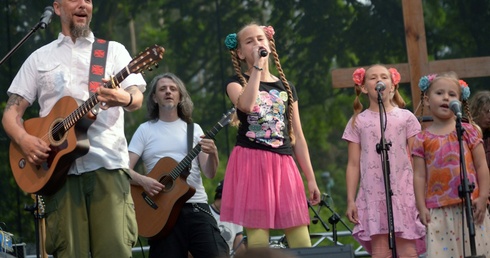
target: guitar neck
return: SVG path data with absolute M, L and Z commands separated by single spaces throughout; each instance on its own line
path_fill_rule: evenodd
M 95 107 L 99 102 L 97 98 L 98 94 L 95 93 L 90 96 L 88 100 L 81 105 L 68 116 L 63 120 L 64 129 L 67 130 L 76 124 L 80 118 L 84 117 L 87 113 Z M 128 66 L 125 67 L 113 77 L 111 78 L 112 80 L 106 83 L 104 83 L 103 87 L 108 88 L 114 88 L 119 87 L 120 82 L 121 82 L 132 73 L 129 70 Z
M 197 157 L 201 150 L 201 145 L 197 144 L 184 158 L 169 174 L 173 179 L 174 180 L 178 178 L 186 169 L 191 164 L 193 159 Z M 205 138 L 209 139 L 213 139 L 216 135 L 223 127 L 224 126 L 219 123 L 218 123 L 209 131 L 205 133 Z

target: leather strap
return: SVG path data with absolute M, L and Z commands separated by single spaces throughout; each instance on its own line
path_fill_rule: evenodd
M 108 41 L 101 39 L 95 38 L 92 47 L 92 51 L 90 64 L 89 77 L 89 93 L 91 97 L 94 93 L 99 87 L 103 86 L 102 80 L 105 74 L 105 69 L 107 57 Z M 91 111 L 93 115 L 97 115 L 100 109 L 99 105 L 96 105 Z
M 105 69 L 107 57 L 108 41 L 101 39 L 96 38 L 93 43 L 92 50 L 90 67 L 89 76 L 89 92 L 94 93 L 98 87 L 102 86 L 102 80 L 105 74 Z
M 194 127 L 194 123 L 192 122 L 188 123 L 187 124 L 187 139 L 188 153 L 190 153 L 193 148 L 193 139 Z M 187 172 L 185 176 L 187 177 L 190 173 L 190 171 L 192 167 L 192 162 L 191 162 L 188 167 Z

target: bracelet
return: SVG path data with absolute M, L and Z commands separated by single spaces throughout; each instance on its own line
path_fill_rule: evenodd
M 256 65 L 253 66 L 253 67 L 258 70 L 261 71 L 264 69 L 262 68 L 261 68 Z
M 132 103 L 133 101 L 133 97 L 131 93 L 129 93 L 130 95 L 130 99 L 129 103 L 125 106 L 123 107 L 125 108 L 129 107 Z

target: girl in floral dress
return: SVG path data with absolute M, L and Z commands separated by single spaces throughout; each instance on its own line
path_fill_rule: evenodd
M 431 125 L 416 136 L 412 152 L 414 160 L 414 189 L 417 207 L 420 214 L 420 220 L 427 228 L 427 257 L 467 257 L 471 254 L 470 243 L 466 220 L 461 217 L 466 214 L 458 190 L 461 183 L 460 172 L 460 147 L 456 127 L 457 122 L 454 114 L 449 107 L 450 102 L 456 100 L 462 101 L 464 109 L 470 123 L 461 122 L 463 130 L 462 139 L 467 176 L 470 184 L 475 185 L 471 195 L 476 236 L 475 237 L 477 255 L 485 255 L 490 258 L 490 218 L 486 207 L 490 184 L 489 173 L 481 138 L 472 120 L 467 103 L 470 93 L 468 85 L 463 81 L 458 79 L 456 73 L 447 73 L 438 75 L 433 74 L 422 77 L 419 83 L 423 96 L 424 106 L 429 108 L 433 117 L 433 121 Z

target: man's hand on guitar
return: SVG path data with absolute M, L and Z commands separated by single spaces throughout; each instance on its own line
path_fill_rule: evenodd
M 99 100 L 101 109 L 106 110 L 111 107 L 118 106 L 125 106 L 129 103 L 131 102 L 131 98 L 130 93 L 118 87 L 113 89 L 109 88 L 99 87 L 97 91 L 98 95 L 97 99 Z
M 29 162 L 34 164 L 39 165 L 46 161 L 49 156 L 48 152 L 50 151 L 48 144 L 40 139 L 27 133 L 20 140 L 20 145 L 25 156 Z
M 150 196 L 153 196 L 157 194 L 164 189 L 164 185 L 159 182 L 155 179 L 147 176 L 142 176 L 138 182 Z
M 205 138 L 204 139 L 205 135 L 201 136 L 202 140 L 198 143 L 201 145 L 201 151 L 207 154 L 213 154 L 217 156 L 217 148 L 213 139 Z

